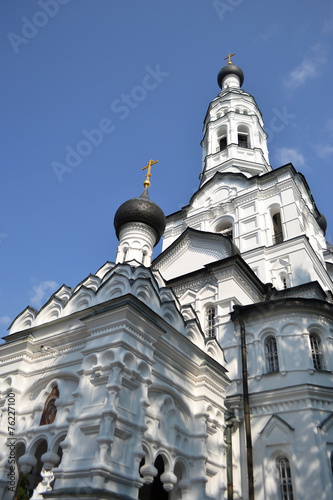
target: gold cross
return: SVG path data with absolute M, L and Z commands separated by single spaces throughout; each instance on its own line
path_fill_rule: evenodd
M 228 55 L 224 60 L 228 59 L 228 64 L 230 65 L 232 64 L 231 57 L 235 55 L 235 53 L 231 54 L 230 52 Z
M 148 188 L 151 184 L 149 180 L 149 178 L 151 175 L 151 168 L 154 164 L 158 163 L 158 160 L 154 161 L 155 160 L 149 160 L 148 164 L 144 167 L 143 166 L 142 170 L 148 169 L 148 170 L 145 176 L 146 178 L 143 184 L 144 186 Z

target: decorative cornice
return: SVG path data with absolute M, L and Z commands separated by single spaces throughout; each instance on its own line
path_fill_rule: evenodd
M 244 319 L 250 318 L 254 320 L 257 316 L 261 318 L 263 313 L 278 314 L 281 309 L 285 315 L 286 313 L 286 309 L 292 309 L 295 314 L 297 310 L 303 310 L 315 312 L 322 315 L 328 315 L 331 319 L 333 316 L 333 304 L 317 299 L 297 298 L 287 297 L 283 299 L 271 300 L 243 306 L 240 305 L 234 306 L 234 311 L 230 314 L 233 321 L 237 320 L 238 315 Z M 289 310 L 287 314 L 290 314 Z
M 266 415 L 270 415 L 279 413 L 281 414 L 292 411 L 296 412 L 310 410 L 329 411 L 333 411 L 333 393 L 331 387 L 318 386 L 307 384 L 291 386 L 256 393 L 251 391 L 250 398 L 251 417 L 258 417 Z M 233 401 L 240 396 L 236 394 L 226 397 L 226 403 L 228 405 L 228 400 Z
M 275 401 L 268 401 L 265 403 L 258 405 L 251 405 L 251 413 L 252 417 L 270 414 L 290 412 L 293 411 L 315 410 L 326 411 L 333 411 L 333 401 L 328 401 L 325 399 L 320 399 L 308 397 L 302 398 L 297 398 L 297 391 L 295 391 L 294 399 L 289 401 L 273 402 Z

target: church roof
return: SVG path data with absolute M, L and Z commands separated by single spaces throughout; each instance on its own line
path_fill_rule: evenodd
M 183 275 L 204 267 L 208 263 L 217 261 L 238 254 L 239 251 L 230 238 L 218 233 L 201 231 L 188 227 L 180 236 L 153 261 L 153 267 L 161 272 L 166 279 L 170 279 L 177 275 Z
M 129 293 L 142 299 L 154 310 L 159 314 L 164 307 L 172 309 L 180 322 L 178 326 L 181 332 L 183 328 L 179 305 L 172 291 L 165 286 L 163 279 L 159 276 L 155 277 L 151 269 L 143 266 L 133 268 L 128 264 L 117 264 L 108 262 L 94 275 L 90 274 L 76 286 L 74 290 L 64 285 L 48 299 L 39 311 L 29 306 L 17 316 L 10 326 L 10 334 L 45 324 L 89 308 L 105 302 L 117 296 L 121 296 Z M 168 306 L 163 306 L 164 301 Z
M 241 87 L 244 81 L 244 74 L 242 70 L 239 66 L 232 64 L 227 64 L 219 71 L 217 79 L 218 83 L 218 85 L 222 88 L 223 81 L 225 77 L 231 74 L 235 75 L 239 78 L 240 84 Z
M 126 223 L 137 222 L 149 225 L 153 229 L 155 230 L 157 237 L 155 244 L 156 246 L 164 232 L 166 223 L 165 216 L 161 208 L 150 199 L 148 193 L 148 189 L 146 186 L 141 195 L 126 201 L 118 209 L 114 218 L 114 225 L 118 239 L 121 227 Z
M 208 342 L 205 336 L 195 311 L 191 305 L 182 306 L 172 288 L 168 286 L 158 270 L 143 266 L 133 267 L 126 263 L 117 265 L 107 261 L 94 275 L 90 274 L 73 289 L 64 285 L 56 292 L 50 298 L 39 311 L 29 306 L 16 317 L 10 327 L 9 335 L 5 339 L 7 343 L 26 338 L 32 334 L 36 336 L 38 332 L 51 338 L 63 330 L 82 332 L 82 324 L 91 317 L 113 311 L 129 303 L 137 312 L 156 324 L 165 332 L 166 324 L 178 333 L 181 337 L 185 337 L 199 348 L 202 352 L 211 356 L 219 363 L 224 363 L 223 351 L 215 338 Z

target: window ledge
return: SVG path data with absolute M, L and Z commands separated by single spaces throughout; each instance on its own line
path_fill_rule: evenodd
M 284 375 L 288 372 L 284 371 L 270 371 L 272 372 L 267 372 L 263 373 L 263 376 L 270 376 L 274 375 L 273 376 L 278 374 L 280 375 Z
M 315 373 L 332 374 L 332 371 L 331 370 L 323 369 L 317 370 L 319 369 L 312 368 L 307 370 L 312 376 Z

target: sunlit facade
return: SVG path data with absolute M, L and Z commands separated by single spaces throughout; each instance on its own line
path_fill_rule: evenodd
M 12 500 L 19 490 L 24 498 L 64 500 L 75 498 L 97 499 L 186 500 L 333 500 L 333 356 L 333 257 L 332 246 L 325 239 L 326 221 L 316 205 L 304 176 L 289 163 L 273 170 L 269 163 L 267 140 L 262 116 L 254 97 L 242 89 L 244 77 L 242 70 L 230 62 L 218 73 L 219 93 L 208 106 L 203 129 L 200 186 L 184 208 L 165 217 L 161 209 L 149 199 L 147 183 L 142 194 L 122 204 L 115 215 L 115 228 L 119 243 L 114 262 L 107 262 L 94 274 L 90 274 L 73 289 L 63 285 L 38 312 L 29 306 L 16 317 L 0 350 L 1 403 L 0 500 Z M 8 435 L 8 409 L 15 404 L 15 439 Z M 162 253 L 153 259 L 153 249 L 163 234 Z M 11 438 L 16 443 L 13 466 L 8 461 Z

